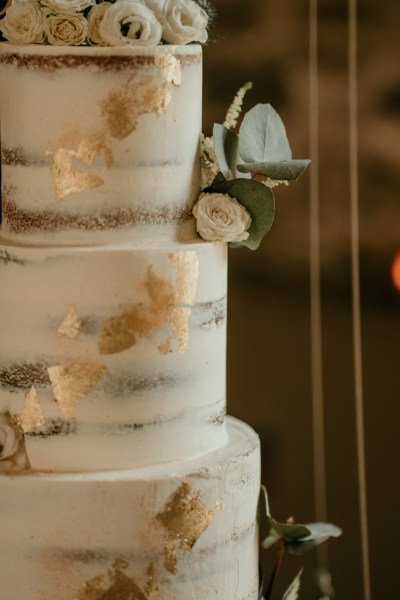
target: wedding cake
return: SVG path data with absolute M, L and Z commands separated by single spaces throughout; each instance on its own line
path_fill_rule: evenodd
M 0 45 L 0 90 L 2 178 L 2 227 L 0 237 L 0 517 L 1 540 L 0 597 L 15 600 L 189 600 L 256 600 L 259 594 L 257 508 L 260 485 L 258 436 L 246 425 L 225 415 L 226 276 L 227 243 L 201 239 L 192 211 L 201 190 L 200 162 L 202 49 L 189 41 L 204 41 L 205 12 L 191 0 L 178 0 L 200 32 L 193 40 L 171 38 L 172 17 L 166 12 L 170 2 L 123 0 L 95 5 L 84 0 L 50 0 L 11 4 L 1 25 L 5 40 Z M 135 20 L 114 16 L 118 31 L 137 43 L 112 44 L 93 39 L 103 30 L 99 25 L 115 7 L 141 17 L 142 30 L 132 33 Z M 80 35 L 84 17 L 92 28 L 91 45 L 61 44 L 56 35 Z M 91 19 L 87 11 L 102 10 Z M 179 21 L 183 33 L 190 27 Z M 147 17 L 150 31 L 142 24 Z

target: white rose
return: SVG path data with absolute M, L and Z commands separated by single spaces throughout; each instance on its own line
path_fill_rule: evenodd
M 87 21 L 84 16 L 78 13 L 74 14 L 69 13 L 60 13 L 49 17 L 46 21 L 45 28 L 49 44 L 57 46 L 77 46 L 81 45 L 86 41 L 88 30 Z
M 0 415 L 0 461 L 4 460 L 13 456 L 18 450 L 21 436 L 17 434 L 17 430 L 13 428 L 8 417 L 4 415 Z
M 52 12 L 57 13 L 74 13 L 82 11 L 91 6 L 95 5 L 95 0 L 40 0 L 42 5 L 48 7 Z
M 7 10 L 5 17 L 0 22 L 0 30 L 5 38 L 9 41 L 16 44 L 25 44 L 40 43 L 44 41 L 44 28 L 45 14 L 38 4 L 34 2 L 14 2 Z
M 108 44 L 102 37 L 99 30 L 99 26 L 102 21 L 106 11 L 113 5 L 109 2 L 104 1 L 92 7 L 87 18 L 88 22 L 88 40 L 91 45 L 97 45 L 104 46 Z
M 161 40 L 162 30 L 161 25 L 152 10 L 142 3 L 141 0 L 117 0 L 105 13 L 103 18 L 99 26 L 99 33 L 103 40 L 110 46 L 131 45 L 147 46 L 148 45 L 158 45 Z
M 160 19 L 163 27 L 162 37 L 167 42 L 171 44 L 187 44 L 191 42 L 195 42 L 206 43 L 208 36 L 207 29 L 208 21 L 208 17 L 205 11 L 193 0 L 147 0 L 147 4 L 152 8 Z
M 247 211 L 236 199 L 224 194 L 212 193 L 204 193 L 200 195 L 198 202 L 192 210 L 197 222 L 197 231 L 204 240 L 209 241 L 238 242 L 248 239 L 249 235 L 248 230 L 251 224 L 251 217 Z

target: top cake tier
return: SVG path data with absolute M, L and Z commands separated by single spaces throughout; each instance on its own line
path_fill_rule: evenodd
M 24 242 L 59 244 L 101 243 L 132 235 L 139 240 L 154 235 L 176 240 L 189 238 L 193 230 L 191 208 L 199 193 L 201 178 L 199 156 L 199 143 L 201 128 L 202 50 L 200 45 L 113 48 L 25 46 L 2 43 L 0 47 L 0 80 L 3 236 Z

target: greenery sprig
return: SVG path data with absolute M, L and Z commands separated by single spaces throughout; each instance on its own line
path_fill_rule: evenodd
M 265 590 L 260 589 L 260 600 L 270 600 L 273 588 L 281 566 L 285 553 L 296 555 L 303 555 L 328 539 L 338 537 L 342 534 L 342 530 L 338 527 L 329 523 L 322 523 L 296 524 L 292 519 L 285 523 L 280 523 L 271 517 L 269 507 L 267 492 L 263 485 L 260 492 L 259 506 L 260 518 L 264 519 L 267 529 L 267 536 L 262 543 L 262 548 L 267 549 L 275 547 L 276 551 L 274 566 L 269 581 Z M 283 600 L 294 600 L 298 598 L 298 593 L 300 585 L 300 579 L 302 571 L 300 571 L 284 595 Z
M 249 235 L 245 240 L 229 242 L 231 247 L 239 247 L 244 246 L 254 250 L 258 248 L 262 240 L 273 224 L 275 209 L 275 200 L 271 190 L 277 185 L 298 179 L 310 162 L 308 159 L 294 160 L 284 125 L 279 115 L 270 104 L 258 104 L 245 115 L 238 133 L 234 132 L 241 109 L 244 95 L 252 86 L 248 83 L 241 88 L 229 110 L 225 124 L 215 124 L 213 129 L 212 146 L 210 138 L 203 138 L 203 163 L 209 180 L 213 178 L 203 191 L 210 194 L 224 194 L 236 199 L 247 210 L 251 217 L 251 225 L 248 231 Z

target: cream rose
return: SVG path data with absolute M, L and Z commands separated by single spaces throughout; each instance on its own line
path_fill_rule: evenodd
M 40 0 L 42 5 L 48 7 L 52 12 L 57 13 L 74 13 L 83 11 L 91 6 L 95 5 L 95 0 Z
M 204 193 L 200 195 L 198 202 L 192 210 L 197 222 L 197 231 L 204 240 L 209 241 L 238 242 L 248 239 L 249 235 L 248 230 L 251 224 L 251 217 L 247 211 L 236 199 L 224 194 L 212 193 Z
M 193 0 L 147 0 L 148 6 L 159 16 L 163 29 L 162 36 L 165 41 L 171 44 L 187 44 L 191 42 L 195 42 L 206 43 L 208 36 L 207 29 L 208 21 L 208 17 L 205 11 Z
M 101 36 L 99 28 L 104 16 L 106 12 L 112 5 L 112 3 L 104 1 L 97 5 L 96 5 L 91 9 L 87 18 L 88 22 L 88 40 L 91 45 L 97 45 L 104 46 L 108 45 L 106 41 Z
M 0 415 L 0 461 L 7 459 L 13 456 L 18 450 L 21 436 L 17 434 L 16 430 L 10 423 L 9 417 L 5 415 Z
M 157 45 L 161 42 L 162 28 L 153 11 L 141 2 L 141 0 L 117 0 L 105 13 L 99 25 L 99 33 L 103 40 L 110 46 L 131 45 L 138 45 L 142 46 L 153 45 Z
M 36 2 L 13 2 L 7 10 L 5 17 L 0 22 L 0 30 L 5 38 L 9 41 L 16 44 L 27 44 L 40 43 L 44 41 L 44 28 L 45 16 L 44 12 Z
M 45 25 L 45 29 L 48 41 L 50 45 L 61 46 L 77 46 L 81 45 L 86 41 L 88 30 L 87 21 L 84 16 L 78 13 L 74 14 L 70 13 L 60 13 L 47 18 Z

